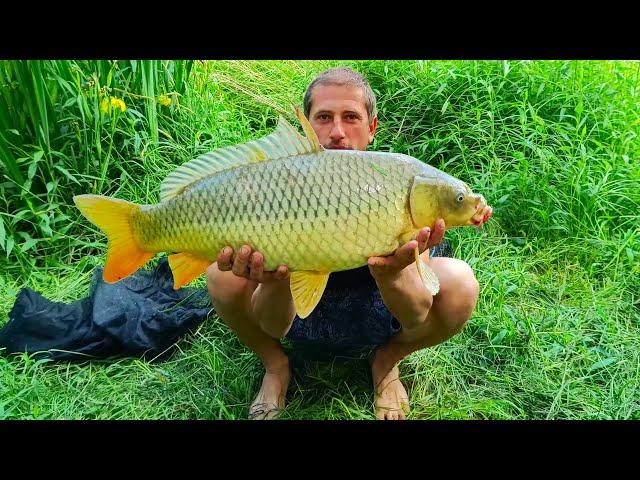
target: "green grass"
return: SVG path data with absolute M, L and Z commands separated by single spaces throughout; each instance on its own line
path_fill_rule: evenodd
M 140 202 L 157 202 L 159 181 L 177 165 L 215 147 L 242 142 L 272 132 L 279 112 L 293 121 L 291 104 L 300 105 L 305 86 L 323 68 L 345 63 L 367 74 L 378 97 L 379 129 L 373 149 L 411 154 L 466 181 L 496 208 L 491 221 L 480 230 L 464 229 L 448 232 L 456 257 L 471 263 L 482 289 L 475 313 L 461 334 L 440 345 L 411 354 L 399 366 L 413 406 L 411 419 L 640 419 L 640 188 L 640 62 L 560 61 L 483 62 L 479 61 L 149 62 L 4 62 L 0 63 L 0 326 L 4 323 L 20 288 L 30 287 L 57 301 L 72 301 L 86 295 L 93 268 L 104 264 L 105 238 L 75 212 L 71 199 L 72 194 L 98 192 Z M 0 418 L 203 419 L 244 418 L 264 373 L 258 360 L 214 315 L 196 332 L 179 340 L 169 361 L 158 363 L 130 359 L 108 362 L 58 363 L 37 360 L 25 354 L 0 356 Z M 366 358 L 360 356 L 319 361 L 297 359 L 284 419 L 373 419 L 373 396 Z M 101 90 L 126 102 L 126 112 L 100 112 Z M 164 93 L 173 100 L 167 108 L 157 102 Z

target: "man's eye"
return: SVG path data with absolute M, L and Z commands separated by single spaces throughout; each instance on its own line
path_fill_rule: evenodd
M 316 118 L 319 120 L 329 120 L 330 118 L 330 116 L 325 114 L 321 114 L 323 115 L 318 115 Z

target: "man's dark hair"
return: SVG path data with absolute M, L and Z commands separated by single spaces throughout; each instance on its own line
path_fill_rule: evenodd
M 344 67 L 339 67 L 326 70 L 317 76 L 308 87 L 304 96 L 304 115 L 308 118 L 310 114 L 313 88 L 319 85 L 324 86 L 334 85 L 339 86 L 344 85 L 354 87 L 361 88 L 364 94 L 366 108 L 370 124 L 377 113 L 376 102 L 376 98 L 366 78 L 361 74 L 350 68 Z

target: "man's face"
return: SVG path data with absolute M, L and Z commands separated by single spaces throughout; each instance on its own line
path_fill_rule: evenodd
M 373 139 L 377 122 L 377 116 L 370 122 L 365 105 L 364 94 L 361 88 L 346 86 L 320 86 L 313 87 L 311 109 L 309 115 L 309 120 L 318 137 L 320 143 L 327 149 L 342 149 L 365 150 Z

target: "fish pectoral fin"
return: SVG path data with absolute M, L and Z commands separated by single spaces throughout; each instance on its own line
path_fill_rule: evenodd
M 419 249 L 416 247 L 415 251 L 416 265 L 420 276 L 424 285 L 430 292 L 434 297 L 439 291 L 440 286 L 439 281 L 437 276 L 431 267 L 421 258 L 419 253 Z
M 187 252 L 175 254 L 168 256 L 169 265 L 173 274 L 174 284 L 174 290 L 177 290 L 188 283 L 200 276 L 213 262 L 211 261 Z
M 329 273 L 325 273 L 310 271 L 300 271 L 296 272 L 292 272 L 290 278 L 290 287 L 297 315 L 301 318 L 307 318 L 315 308 L 320 300 L 326 287 L 329 276 Z

